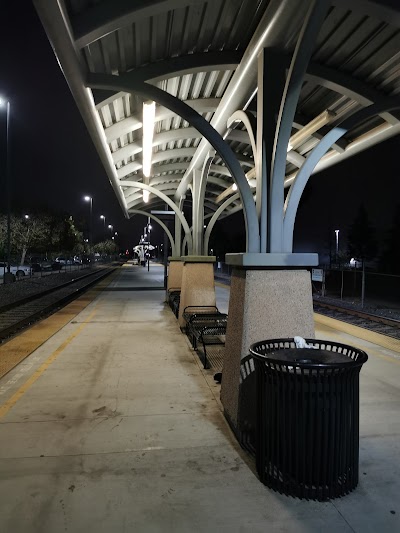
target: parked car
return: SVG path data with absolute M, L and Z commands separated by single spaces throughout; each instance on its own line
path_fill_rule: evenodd
M 27 265 L 10 265 L 10 273 L 11 273 L 18 277 L 23 277 L 27 275 L 31 275 L 32 271 L 31 266 Z M 6 262 L 0 262 L 0 276 L 4 276 L 4 273 L 8 271 Z
M 63 265 L 69 265 L 74 263 L 74 261 L 70 258 L 61 257 L 57 257 L 55 260 L 56 263 L 59 263 Z

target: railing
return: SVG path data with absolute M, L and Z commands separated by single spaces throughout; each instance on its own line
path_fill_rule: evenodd
M 323 268 L 325 280 L 324 285 L 320 282 L 312 281 L 313 294 L 337 299 L 350 300 L 356 302 L 361 301 L 362 287 L 362 270 L 351 267 L 338 269 Z M 367 271 L 365 273 L 365 300 L 378 306 L 380 302 L 385 306 L 393 304 L 398 306 L 400 301 L 400 276 Z M 215 279 L 229 284 L 231 273 L 233 267 L 223 262 L 216 262 L 214 266 Z

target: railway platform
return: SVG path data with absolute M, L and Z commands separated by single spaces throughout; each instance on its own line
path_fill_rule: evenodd
M 400 530 L 400 341 L 319 315 L 315 315 L 316 337 L 358 346 L 367 352 L 369 359 L 361 373 L 360 456 L 360 480 L 358 488 L 346 497 L 323 503 L 293 499 L 273 492 L 259 482 L 252 459 L 238 445 L 225 419 L 219 398 L 220 386 L 214 382 L 212 370 L 204 370 L 168 306 L 164 303 L 163 268 L 152 264 L 149 269 L 126 264 L 110 277 L 58 312 L 0 346 L 0 360 L 25 349 L 23 361 L 0 380 L 0 531 L 20 533 L 102 532 L 242 532 L 391 532 Z M 222 312 L 228 312 L 229 287 L 217 285 L 217 305 Z

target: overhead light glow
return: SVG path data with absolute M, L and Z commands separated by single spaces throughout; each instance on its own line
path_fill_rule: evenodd
M 287 149 L 287 151 L 294 149 L 307 140 L 310 136 L 332 120 L 336 116 L 333 112 L 326 110 L 319 115 L 302 128 L 300 130 L 290 137 Z
M 148 190 L 143 190 L 143 201 L 146 203 L 148 203 L 149 199 L 149 194 L 150 194 Z
M 153 101 L 151 102 L 143 103 L 143 159 L 142 163 L 143 171 L 144 176 L 149 177 L 151 173 L 152 153 L 152 148 L 154 128 L 155 116 L 155 102 Z
M 235 191 L 237 191 L 237 185 L 235 182 L 232 186 L 232 190 Z

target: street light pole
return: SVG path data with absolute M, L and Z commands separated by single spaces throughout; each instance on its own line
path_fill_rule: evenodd
M 6 247 L 7 259 L 7 272 L 8 276 L 4 275 L 4 284 L 10 279 L 11 245 L 11 177 L 10 154 L 10 120 L 11 108 L 10 101 L 0 98 L 0 106 L 6 105 L 6 186 L 7 208 L 7 243 Z
M 106 238 L 106 217 L 104 215 L 100 215 L 100 219 L 104 220 L 103 221 L 103 237 L 105 241 Z
M 9 137 L 10 123 L 10 103 L 11 102 L 7 101 L 7 114 L 6 137 L 6 157 L 7 161 L 6 165 L 7 193 L 7 271 L 10 275 L 11 251 L 11 183 L 10 160 L 10 141 Z
M 89 237 L 89 246 L 92 247 L 92 214 L 93 202 L 93 198 L 90 196 L 85 196 L 84 199 L 85 201 L 90 202 L 90 212 Z
M 338 263 L 338 259 L 339 245 L 339 229 L 337 229 L 335 230 L 336 238 L 336 264 Z

